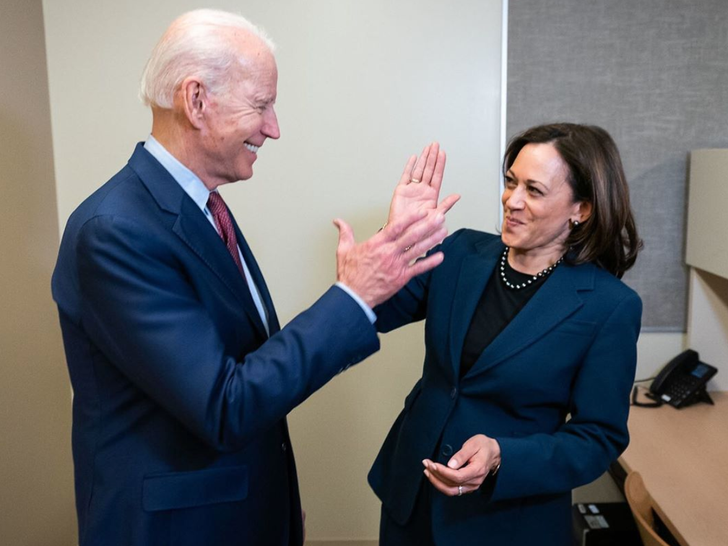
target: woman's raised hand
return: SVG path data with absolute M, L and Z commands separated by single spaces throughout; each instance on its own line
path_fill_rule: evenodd
M 438 202 L 446 161 L 446 153 L 440 149 L 438 142 L 434 142 L 424 148 L 419 159 L 412 155 L 406 165 L 392 198 L 387 224 L 391 223 L 415 210 L 425 210 L 429 213 L 437 211 L 446 214 L 461 197 L 456 194 L 449 195 L 440 204 Z

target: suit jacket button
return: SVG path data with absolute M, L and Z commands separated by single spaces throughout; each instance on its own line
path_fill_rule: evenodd
M 457 388 L 453 387 L 450 393 L 451 398 L 454 399 L 456 398 L 458 393 Z
M 446 457 L 450 457 L 453 453 L 453 449 L 451 445 L 449 444 L 444 444 L 441 451 L 442 455 Z
M 283 452 L 287 451 L 287 445 L 284 441 L 281 445 L 281 448 Z

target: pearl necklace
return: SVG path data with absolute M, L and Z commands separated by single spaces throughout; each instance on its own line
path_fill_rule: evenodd
M 506 278 L 505 271 L 506 262 L 509 250 L 507 245 L 501 258 L 500 271 L 500 275 L 502 280 L 507 287 L 511 289 L 519 290 L 528 286 L 534 282 L 547 277 L 564 259 L 564 254 L 553 264 L 535 275 L 530 279 L 520 284 L 513 284 Z

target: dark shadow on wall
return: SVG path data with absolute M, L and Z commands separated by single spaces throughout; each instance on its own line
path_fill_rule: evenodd
M 77 543 L 71 458 L 71 391 L 65 364 L 57 316 L 50 292 L 50 278 L 59 242 L 42 9 L 41 0 L 12 0 L 3 3 L 3 15 L 0 19 L 0 67 L 6 84 L 4 98 L 0 106 L 0 164 L 2 196 L 0 200 L 0 287 L 0 433 L 3 447 L 1 479 L 3 493 L 0 502 L 0 540 L 3 544 L 68 545 Z

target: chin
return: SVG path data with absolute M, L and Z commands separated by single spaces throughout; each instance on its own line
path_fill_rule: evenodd
M 253 175 L 253 170 L 251 169 L 245 169 L 238 173 L 238 179 L 239 181 L 251 179 Z
M 516 238 L 504 231 L 504 232 L 501 233 L 501 239 L 504 244 L 509 247 L 513 248 L 517 246 L 518 242 Z

